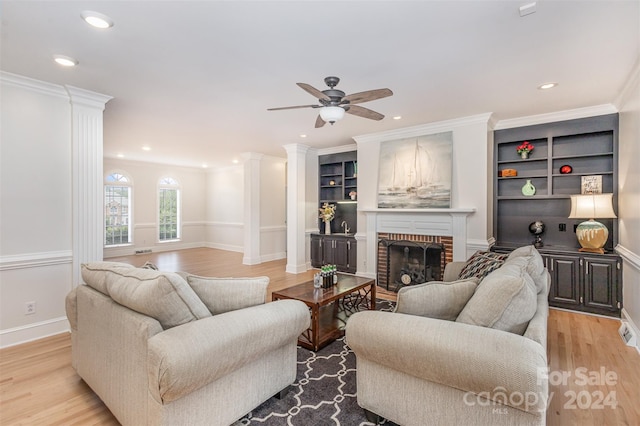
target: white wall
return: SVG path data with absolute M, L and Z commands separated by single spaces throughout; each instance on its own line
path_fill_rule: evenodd
M 213 170 L 207 172 L 206 195 L 206 233 L 207 243 L 209 247 L 239 252 L 243 251 L 244 183 L 244 170 L 242 165 Z
M 67 94 L 63 87 L 35 81 L 19 85 L 2 77 L 0 81 L 1 101 L 0 130 L 0 338 L 0 347 L 65 330 L 67 326 L 63 299 L 72 287 L 72 146 L 71 105 Z M 36 314 L 24 315 L 25 302 L 36 301 Z
M 206 173 L 202 169 L 141 162 L 134 162 L 121 159 L 104 158 L 104 176 L 118 171 L 132 178 L 132 213 L 130 219 L 133 225 L 132 245 L 118 247 L 104 248 L 104 258 L 133 254 L 136 250 L 149 249 L 156 251 L 164 251 L 194 247 L 202 247 L 205 243 Z M 177 180 L 180 185 L 181 195 L 181 239 L 177 242 L 158 242 L 158 187 L 160 179 L 165 177 L 171 177 Z
M 260 258 L 262 262 L 271 260 L 282 259 L 286 257 L 286 160 L 282 158 L 263 156 L 261 160 L 260 177 Z
M 619 189 L 618 197 L 619 241 L 618 252 L 623 258 L 623 319 L 630 321 L 635 328 L 636 334 L 640 339 L 640 168 L 640 104 L 640 62 L 635 68 L 628 83 L 620 97 L 619 108 Z

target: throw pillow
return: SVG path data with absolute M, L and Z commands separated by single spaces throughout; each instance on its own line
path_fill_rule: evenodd
M 474 293 L 478 284 L 478 278 L 471 278 L 447 283 L 435 281 L 417 285 L 404 287 L 398 291 L 397 303 L 395 312 L 452 321 L 455 320 Z
M 213 315 L 257 305 L 265 303 L 269 281 L 269 277 L 243 278 L 224 278 L 202 277 L 189 274 L 184 275 L 187 282 Z
M 509 254 L 506 262 L 519 257 L 525 258 L 528 260 L 527 267 L 527 271 L 535 283 L 538 293 L 544 291 L 548 291 L 547 278 L 546 269 L 541 255 L 533 245 L 521 247 L 516 249 Z
M 455 321 L 459 322 L 497 329 L 522 335 L 526 330 L 529 322 L 537 310 L 537 293 L 535 285 L 526 270 L 527 259 L 523 258 L 516 258 L 490 274 L 479 284 L 475 292 Z
M 465 279 L 475 277 L 481 280 L 490 273 L 502 266 L 502 265 L 507 258 L 507 254 L 502 254 L 486 251 L 478 251 L 472 255 L 460 272 L 459 279 Z
M 139 268 L 132 269 L 107 271 L 106 286 L 110 297 L 118 303 L 130 309 L 154 318 L 166 329 L 193 321 L 211 316 L 206 306 L 184 280 L 178 274 Z

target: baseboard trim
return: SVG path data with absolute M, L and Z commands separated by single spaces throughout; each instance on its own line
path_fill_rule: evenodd
M 0 331 L 0 348 L 5 348 L 25 343 L 70 331 L 70 326 L 66 316 L 52 319 Z
M 640 336 L 640 330 L 637 325 L 636 325 L 628 312 L 623 308 L 621 311 L 621 317 L 622 322 L 627 324 L 628 327 L 632 329 L 635 335 L 636 336 Z M 640 354 L 640 341 L 638 341 L 635 347 L 639 354 Z

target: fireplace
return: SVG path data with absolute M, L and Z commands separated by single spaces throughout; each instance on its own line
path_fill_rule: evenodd
M 385 268 L 378 268 L 382 270 L 377 280 L 379 286 L 383 286 L 388 290 L 396 291 L 405 286 L 425 283 L 429 281 L 441 280 L 445 261 L 445 248 L 443 244 L 431 242 L 421 242 L 405 240 L 392 240 L 384 238 L 379 240 L 379 245 L 386 263 Z
M 406 240 L 421 243 L 435 243 L 444 245 L 444 256 L 441 256 L 441 274 L 447 262 L 467 260 L 468 255 L 467 216 L 474 213 L 475 209 L 469 208 L 453 208 L 451 209 L 362 209 L 366 217 L 366 230 L 364 239 L 366 246 L 366 257 L 364 261 L 365 275 L 384 281 L 387 271 L 386 247 L 379 244 L 380 239 L 397 240 Z M 379 283 L 382 288 L 386 288 L 386 282 Z M 389 289 L 393 288 L 390 282 Z
M 452 237 L 388 233 L 378 233 L 377 277 L 378 285 L 391 291 L 396 291 L 403 286 L 412 285 L 435 280 L 441 280 L 445 265 L 452 261 L 452 253 L 453 241 Z M 409 282 L 402 283 L 403 275 L 407 275 L 411 280 L 404 276 L 404 280 Z

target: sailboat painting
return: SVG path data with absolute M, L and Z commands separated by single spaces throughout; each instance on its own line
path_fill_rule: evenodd
M 379 176 L 378 185 L 378 208 L 451 208 L 452 156 L 453 136 L 452 132 L 433 134 L 382 142 L 380 146 Z

